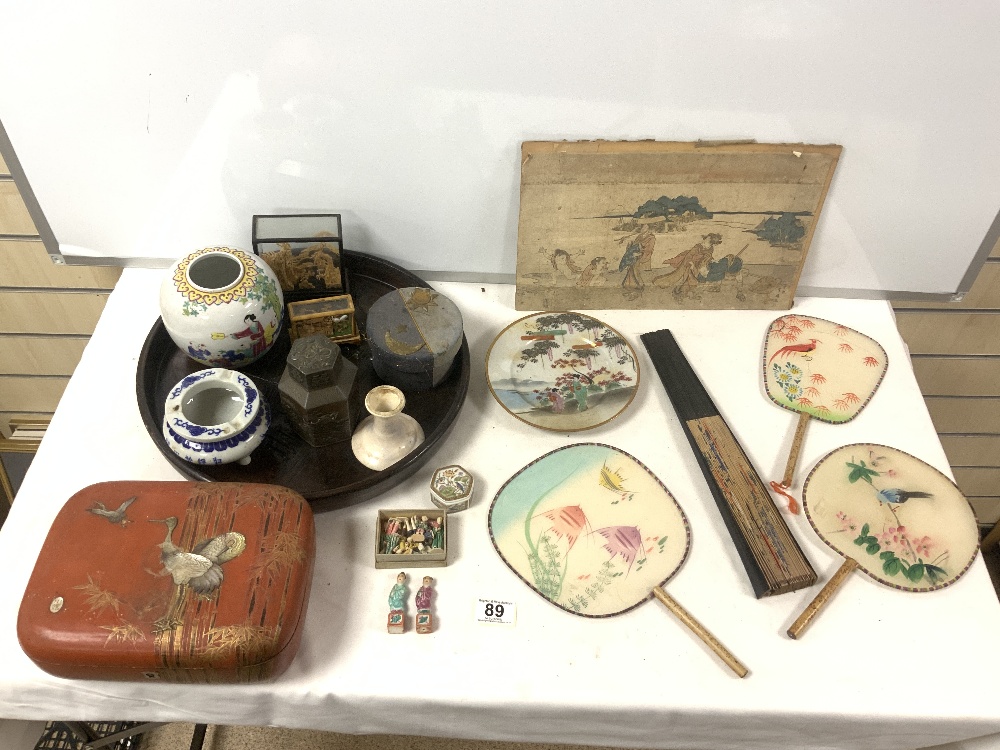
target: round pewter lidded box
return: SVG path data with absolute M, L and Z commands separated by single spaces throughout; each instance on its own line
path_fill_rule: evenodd
M 373 369 L 382 380 L 403 390 L 421 391 L 433 388 L 446 377 L 461 346 L 463 335 L 463 318 L 457 306 L 447 297 L 431 289 L 422 287 L 409 287 L 395 290 L 384 295 L 371 306 L 367 314 L 366 333 L 371 349 Z

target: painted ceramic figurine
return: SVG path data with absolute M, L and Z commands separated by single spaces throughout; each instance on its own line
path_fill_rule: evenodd
M 388 598 L 389 610 L 387 628 L 389 633 L 396 634 L 405 632 L 405 610 L 407 593 L 407 589 L 405 584 L 406 578 L 406 574 L 402 572 L 397 575 L 396 583 L 391 590 Z
M 429 576 L 424 576 L 422 585 L 416 593 L 415 602 L 417 608 L 416 623 L 416 627 L 417 633 L 424 634 L 432 632 L 433 628 L 433 617 L 430 610 L 434 591 L 432 585 L 434 580 Z

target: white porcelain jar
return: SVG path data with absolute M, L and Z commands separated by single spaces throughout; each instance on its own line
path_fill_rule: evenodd
M 246 464 L 250 462 L 250 454 L 261 442 L 270 425 L 270 413 L 267 405 L 253 381 L 242 373 L 222 368 L 213 368 L 192 373 L 175 385 L 166 398 L 163 425 L 163 435 L 170 450 L 189 463 L 208 465 L 236 462 Z
M 172 266 L 161 283 L 159 305 L 164 325 L 173 342 L 195 360 L 214 366 L 230 368 L 248 365 L 262 356 L 276 340 L 282 321 L 284 309 L 283 295 L 276 276 L 262 259 L 243 250 L 225 247 L 207 247 L 187 255 Z

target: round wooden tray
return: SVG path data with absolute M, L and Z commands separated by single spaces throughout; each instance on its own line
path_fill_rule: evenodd
M 314 511 L 332 510 L 368 500 L 392 488 L 415 473 L 428 460 L 451 429 L 466 396 L 470 374 L 469 342 L 463 337 L 462 346 L 446 379 L 431 391 L 406 393 L 405 412 L 418 420 L 425 433 L 425 441 L 402 461 L 379 473 L 364 466 L 354 457 L 349 441 L 317 448 L 300 439 L 281 409 L 277 385 L 285 367 L 290 344 L 287 326 L 283 326 L 278 340 L 263 358 L 242 369 L 258 386 L 271 408 L 272 425 L 261 445 L 253 453 L 250 465 L 229 464 L 216 466 L 196 465 L 182 460 L 168 448 L 161 432 L 167 391 L 188 374 L 207 366 L 190 358 L 173 343 L 159 318 L 145 340 L 138 363 L 136 388 L 140 415 L 151 437 L 162 454 L 186 477 L 202 481 L 271 483 L 288 487 L 306 497 Z M 397 288 L 429 285 L 414 274 L 393 263 L 363 253 L 344 250 L 342 256 L 356 310 L 357 327 L 363 334 L 368 308 L 384 294 Z M 382 383 L 372 368 L 368 345 L 364 337 L 360 345 L 342 345 L 342 353 L 358 366 L 359 391 L 362 397 L 371 388 Z

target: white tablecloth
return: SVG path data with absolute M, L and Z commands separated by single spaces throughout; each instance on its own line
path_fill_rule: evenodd
M 485 383 L 485 354 L 495 334 L 515 318 L 513 286 L 436 283 L 463 311 L 473 364 L 468 397 L 454 429 L 422 471 L 374 501 L 317 515 L 318 557 L 300 652 L 287 673 L 271 683 L 235 686 L 190 686 L 73 681 L 48 676 L 26 658 L 15 639 L 17 609 L 38 550 L 60 505 L 87 484 L 114 479 L 183 480 L 160 454 L 141 423 L 135 396 L 135 372 L 141 345 L 158 315 L 156 291 L 163 271 L 126 269 L 73 377 L 0 536 L 0 715 L 12 719 L 145 720 L 271 725 L 336 731 L 669 748 L 916 748 L 1000 732 L 999 656 L 1000 608 L 981 558 L 956 585 L 931 594 L 900 593 L 856 573 L 799 642 L 784 635 L 789 625 L 841 562 L 815 535 L 804 516 L 788 516 L 789 524 L 822 578 L 815 588 L 757 601 L 684 434 L 637 335 L 669 327 L 765 480 L 781 477 L 796 418 L 764 396 L 758 365 L 765 329 L 779 312 L 590 312 L 622 332 L 638 353 L 642 378 L 636 399 L 620 417 L 592 431 L 570 434 L 549 433 L 518 422 L 495 403 Z M 655 600 L 619 617 L 596 620 L 574 616 L 553 606 L 525 587 L 494 553 L 486 527 L 490 501 L 505 480 L 541 454 L 575 442 L 609 443 L 633 455 L 660 477 L 688 513 L 694 537 L 690 557 L 667 589 L 751 669 L 750 677 L 740 681 Z M 429 505 L 428 482 L 433 468 L 458 462 L 477 476 L 474 506 L 450 519 L 450 565 L 429 571 L 436 579 L 437 631 L 430 635 L 386 634 L 386 599 L 396 571 L 375 570 L 372 556 L 376 509 Z M 857 419 L 841 426 L 813 423 L 806 437 L 798 478 L 831 449 L 852 442 L 880 442 L 908 452 L 951 474 L 886 302 L 805 298 L 793 312 L 831 319 L 867 333 L 883 343 L 891 362 L 879 393 Z M 473 610 L 479 596 L 515 602 L 515 626 L 476 623 Z

